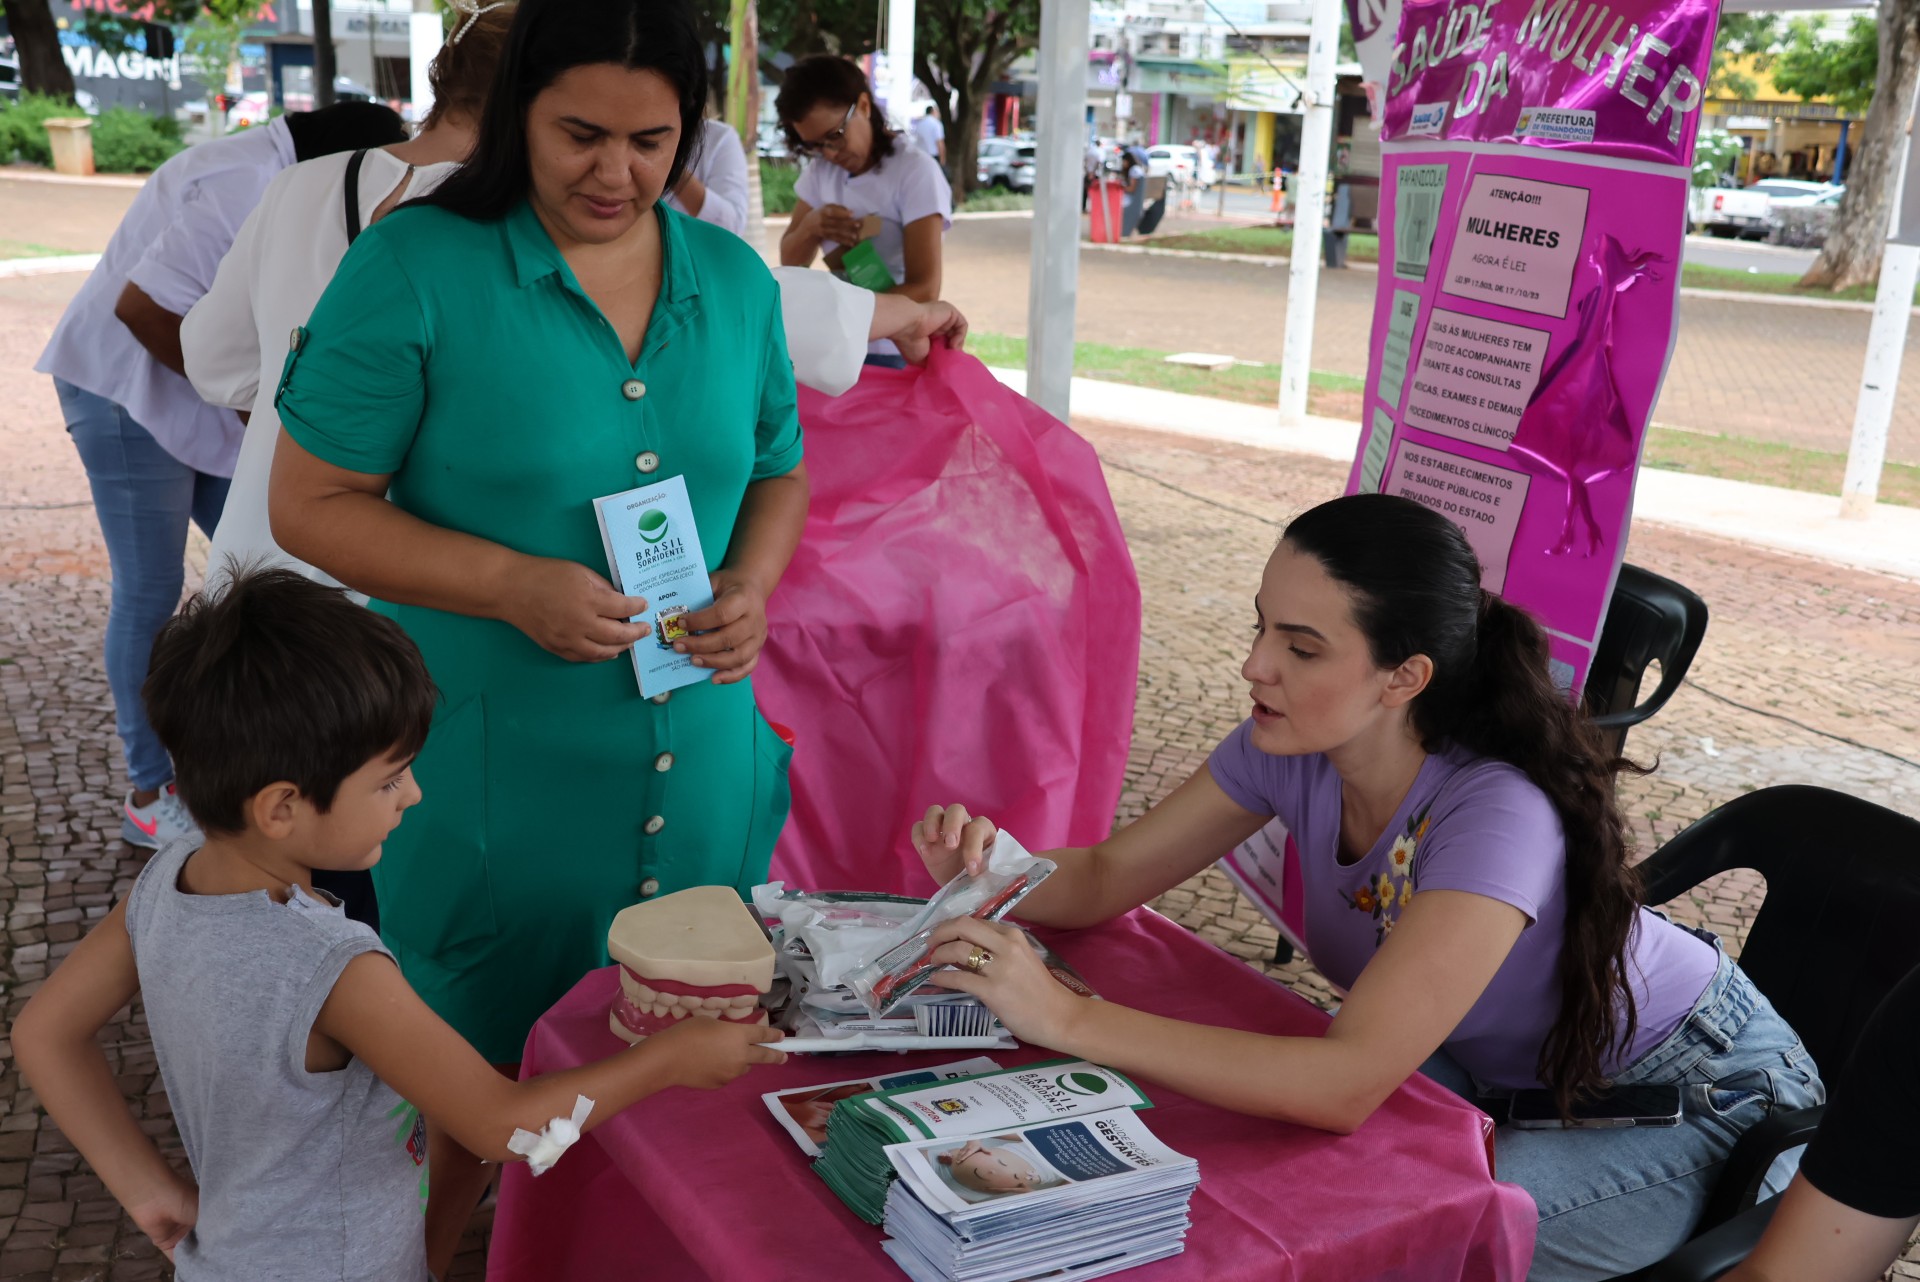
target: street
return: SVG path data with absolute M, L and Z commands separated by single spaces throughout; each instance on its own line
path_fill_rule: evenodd
M 1654 419 L 1663 425 L 1844 454 L 1848 446 L 1870 317 L 1866 308 L 1813 307 L 1758 298 L 1681 297 L 1678 340 Z M 1265 264 L 1103 251 L 1088 247 L 1081 254 L 1076 336 L 1080 341 L 1172 351 L 1212 352 L 1277 364 L 1282 352 L 1288 271 L 1284 259 Z M 964 309 L 976 330 L 1018 336 L 1026 333 L 1030 222 L 1023 219 L 957 220 L 947 238 L 944 294 Z M 1314 368 L 1364 377 L 1377 276 L 1370 268 L 1322 272 L 1315 318 Z M 1893 461 L 1920 463 L 1920 396 L 1907 396 L 1897 405 L 1888 450 Z M 1920 390 L 1920 326 L 1909 333 L 1902 383 Z

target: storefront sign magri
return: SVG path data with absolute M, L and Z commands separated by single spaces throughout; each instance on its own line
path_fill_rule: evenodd
M 1401 494 L 1443 512 L 1464 531 L 1483 563 L 1483 586 L 1535 615 L 1548 629 L 1556 677 L 1573 697 L 1582 689 L 1625 546 L 1640 450 L 1674 341 L 1689 175 L 1718 8 L 1712 0 L 1492 0 L 1485 4 L 1405 0 L 1385 52 L 1379 278 L 1361 442 L 1347 489 Z M 1303 914 L 1284 894 L 1292 841 L 1278 822 L 1228 857 L 1225 870 L 1297 942 Z M 1357 25 L 1363 58 L 1381 52 L 1379 33 Z

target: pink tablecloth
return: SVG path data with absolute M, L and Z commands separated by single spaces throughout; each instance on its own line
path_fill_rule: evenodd
M 949 1052 L 911 1056 L 795 1057 L 716 1092 L 672 1091 L 645 1101 L 587 1136 L 549 1173 L 535 1180 L 522 1163 L 508 1167 L 493 1228 L 490 1282 L 596 1282 L 827 1278 L 840 1282 L 903 1277 L 880 1248 L 881 1231 L 863 1223 L 833 1197 L 758 1098 L 769 1090 L 858 1077 L 966 1056 Z M 1199 1160 L 1202 1177 L 1185 1254 L 1125 1274 L 1138 1282 L 1357 1282 L 1363 1279 L 1494 1282 L 1523 1279 L 1532 1251 L 1536 1213 L 1525 1191 L 1490 1178 L 1486 1118 L 1447 1091 L 1416 1075 L 1351 1137 L 1227 1113 L 1143 1082 L 1157 1106 L 1144 1115 L 1158 1137 Z M 1106 995 L 1158 1013 L 1279 1034 L 1312 1035 L 1327 1018 L 1292 993 L 1165 919 L 1144 910 L 1101 928 L 1051 937 L 1052 945 Z M 616 982 L 610 969 L 589 974 L 538 1023 L 527 1043 L 524 1072 L 567 1068 L 617 1051 L 605 1017 Z M 1008 1065 L 1046 1056 L 1025 1048 L 995 1056 Z

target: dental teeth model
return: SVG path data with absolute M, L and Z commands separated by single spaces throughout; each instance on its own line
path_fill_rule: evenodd
M 620 968 L 620 990 L 608 1018 L 613 1033 L 633 1044 L 688 1017 L 713 1018 L 739 1023 L 765 1023 L 767 1017 L 758 1002 L 771 986 L 774 974 L 774 951 L 754 917 L 731 888 L 707 885 L 677 892 L 622 910 L 609 929 L 608 952 Z

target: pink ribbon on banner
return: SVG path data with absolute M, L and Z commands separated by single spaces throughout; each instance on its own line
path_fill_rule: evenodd
M 1637 415 L 1630 414 L 1614 367 L 1613 348 L 1621 304 L 1639 282 L 1661 280 L 1657 265 L 1670 260 L 1652 251 L 1627 251 L 1616 237 L 1602 233 L 1582 257 L 1581 275 L 1599 277 L 1576 304 L 1581 321 L 1574 338 L 1545 373 L 1522 418 L 1508 452 L 1530 472 L 1559 479 L 1565 486 L 1564 522 L 1551 554 L 1592 556 L 1602 548 L 1602 533 L 1591 506 L 1590 487 L 1613 477 L 1631 474 L 1638 455 Z

